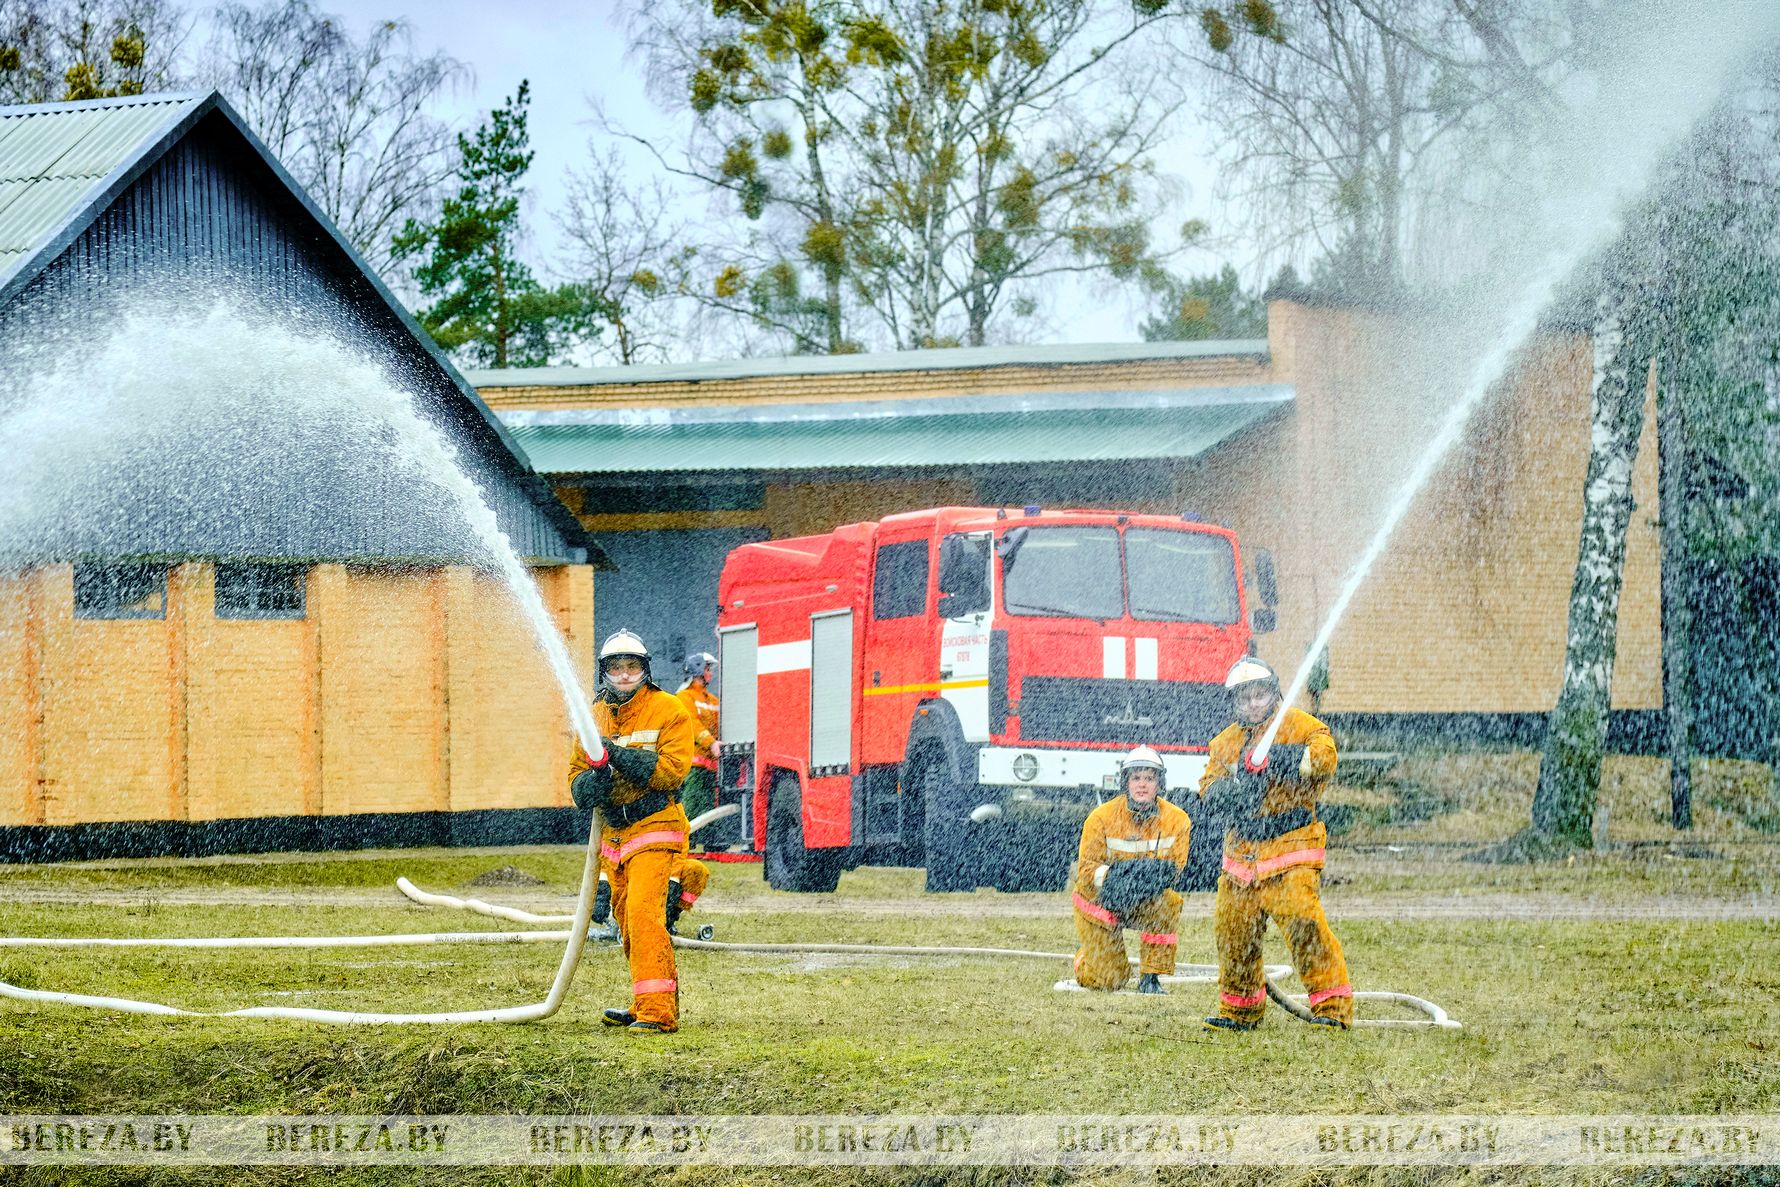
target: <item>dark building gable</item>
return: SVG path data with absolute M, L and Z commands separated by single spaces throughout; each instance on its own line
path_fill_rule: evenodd
M 159 362 L 152 334 L 136 353 L 108 361 L 101 354 L 132 315 L 180 325 L 210 317 L 230 333 L 215 351 L 253 352 L 242 326 L 265 326 L 268 346 L 289 347 L 292 330 L 322 365 L 312 389 L 293 383 L 288 356 L 281 392 L 246 391 L 254 372 L 189 341 L 167 345 L 216 363 L 229 391 L 205 393 L 214 404 L 181 409 L 129 406 L 121 414 L 151 419 L 169 447 L 90 459 L 108 472 L 71 481 L 86 459 L 80 438 L 36 442 L 42 469 L 0 528 L 0 545 L 22 561 L 93 555 L 435 561 L 475 555 L 452 495 L 402 466 L 385 419 L 348 392 L 365 379 L 342 360 L 365 362 L 412 394 L 420 417 L 442 430 L 520 556 L 562 563 L 586 560 L 586 536 L 474 393 L 216 94 L 190 105 L 172 127 L 141 145 L 0 287 L 0 416 L 28 400 L 46 398 L 41 386 L 72 369 L 86 378 L 73 386 L 106 389 L 83 397 L 117 399 L 107 376 L 139 384 Z M 102 105 L 66 105 L 33 119 L 90 118 Z M 81 488 L 81 508 L 58 507 L 56 491 Z M 44 419 L 46 436 L 60 432 L 54 416 Z M 22 504 L 39 512 L 29 523 L 20 520 Z

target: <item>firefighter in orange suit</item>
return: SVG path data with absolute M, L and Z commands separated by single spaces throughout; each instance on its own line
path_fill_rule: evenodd
M 1185 811 L 1160 797 L 1165 788 L 1165 768 L 1159 753 L 1147 746 L 1137 746 L 1123 758 L 1118 769 L 1122 795 L 1100 805 L 1087 817 L 1079 849 L 1072 896 L 1076 929 L 1080 943 L 1074 964 L 1076 983 L 1087 989 L 1118 990 L 1130 976 L 1123 929 L 1130 927 L 1141 935 L 1138 993 L 1164 994 L 1159 978 L 1174 973 L 1182 897 L 1174 887 L 1187 861 L 1191 823 Z
M 599 654 L 601 691 L 593 706 L 596 723 L 606 743 L 606 753 L 597 765 L 578 748 L 570 767 L 571 794 L 577 807 L 596 809 L 602 819 L 601 854 L 609 874 L 613 916 L 619 928 L 632 975 L 631 1008 L 604 1010 L 602 1022 L 640 1032 L 670 1033 L 678 1028 L 678 988 L 674 956 L 666 925 L 665 903 L 674 866 L 688 851 L 688 822 L 677 795 L 691 761 L 696 726 L 679 701 L 651 682 L 649 653 L 640 636 L 622 629 L 603 642 Z
M 695 743 L 691 766 L 681 793 L 688 818 L 695 819 L 715 806 L 720 698 L 710 687 L 717 665 L 716 657 L 705 651 L 686 656 L 683 667 L 686 681 L 676 695 L 695 721 Z
M 1309 991 L 1310 1009 L 1319 1024 L 1347 1029 L 1354 1019 L 1353 997 L 1342 949 L 1329 927 L 1318 895 L 1325 854 L 1326 828 L 1316 816 L 1316 801 L 1336 770 L 1336 748 L 1328 726 L 1309 714 L 1283 706 L 1278 678 L 1269 666 L 1253 657 L 1238 661 L 1226 677 L 1236 721 L 1213 739 L 1201 782 L 1202 818 L 1226 827 L 1215 909 L 1215 935 L 1219 958 L 1219 1014 L 1206 1019 L 1207 1027 L 1247 1031 L 1257 1026 L 1267 1003 L 1261 947 L 1270 917 L 1285 935 L 1295 968 Z M 1276 713 L 1284 713 L 1273 746 L 1257 769 L 1252 751 Z

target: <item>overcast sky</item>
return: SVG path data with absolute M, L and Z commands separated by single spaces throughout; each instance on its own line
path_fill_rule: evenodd
M 650 132 L 672 132 L 672 125 L 658 115 L 645 94 L 640 63 L 626 61 L 625 35 L 610 0 L 557 3 L 523 0 L 501 4 L 483 0 L 412 0 L 405 15 L 415 30 L 417 50 L 439 48 L 474 68 L 475 85 L 460 92 L 454 118 L 470 128 L 528 78 L 533 92 L 529 128 L 535 157 L 529 178 L 531 257 L 548 278 L 561 244 L 549 214 L 563 207 L 565 170 L 584 166 L 591 135 L 589 96 L 597 96 L 629 126 Z M 1083 290 L 1059 300 L 1046 341 L 1135 341 L 1141 311 L 1101 292 Z M 1204 139 L 1196 128 L 1184 125 L 1159 167 L 1182 178 L 1182 201 L 1168 221 L 1173 227 L 1191 216 L 1216 218 L 1211 206 L 1212 168 L 1199 148 Z M 370 0 L 352 0 L 339 10 L 360 22 L 391 15 L 390 8 Z M 1212 270 L 1216 258 L 1202 254 L 1181 264 L 1193 271 Z

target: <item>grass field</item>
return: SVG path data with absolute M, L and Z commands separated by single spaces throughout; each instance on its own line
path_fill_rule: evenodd
M 553 1114 L 1022 1113 L 1780 1113 L 1780 845 L 1723 812 L 1677 846 L 1638 837 L 1570 864 L 1486 867 L 1463 861 L 1448 819 L 1357 825 L 1331 856 L 1326 903 L 1358 988 L 1408 990 L 1439 1002 L 1466 1025 L 1462 1032 L 1315 1032 L 1275 1011 L 1254 1035 L 1209 1035 L 1197 1021 L 1214 1007 L 1214 988 L 1184 985 L 1164 999 L 1053 993 L 1062 962 L 682 952 L 683 1031 L 645 1040 L 598 1026 L 599 1008 L 624 1002 L 629 975 L 614 948 L 591 951 L 563 1010 L 543 1024 L 344 1029 L 297 1022 L 157 1018 L 0 1002 L 0 1110 L 9 1113 Z M 426 887 L 553 912 L 568 910 L 582 858 L 570 848 L 387 853 L 0 869 L 0 933 L 11 935 L 265 935 L 508 929 L 509 924 L 409 905 L 390 886 L 399 873 Z M 205 1011 L 268 1004 L 416 1011 L 506 1006 L 542 999 L 561 953 L 553 945 L 454 946 L 299 951 L 0 950 L 0 978 L 22 986 L 158 1000 Z M 976 945 L 1069 952 L 1074 941 L 1061 895 L 922 895 L 917 870 L 851 871 L 833 896 L 783 896 L 763 888 L 757 865 L 721 865 L 694 921 L 714 923 L 720 940 Z M 426 1172 L 427 1182 L 821 1182 L 834 1176 L 797 1168 L 646 1170 L 460 1169 Z M 1626 1172 L 1360 1169 L 1262 1172 L 1228 1168 L 1216 1182 L 1620 1182 Z M 867 1182 L 1202 1182 L 1205 1172 L 859 1170 Z M 1211 962 L 1210 895 L 1193 897 L 1183 924 L 1183 961 Z M 295 1170 L 214 1168 L 161 1173 L 174 1181 L 309 1181 Z M 478 890 L 470 880 L 509 864 L 541 884 Z M 359 1182 L 412 1181 L 416 1173 L 358 1170 L 331 1176 Z M 142 1182 L 145 1170 L 86 1170 L 77 1181 Z M 1449 798 L 1498 810 L 1494 800 L 1448 776 Z M 69 1171 L 13 1171 L 24 1182 L 65 1181 Z M 1650 1181 L 1695 1181 L 1682 1172 L 1649 1172 Z M 1709 1181 L 1756 1181 L 1761 1175 L 1703 1175 Z M 1287 961 L 1275 933 L 1267 958 Z

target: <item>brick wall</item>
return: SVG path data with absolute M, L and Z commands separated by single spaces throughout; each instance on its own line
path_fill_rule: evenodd
M 57 565 L 0 578 L 0 826 L 134 820 L 207 820 L 271 816 L 558 806 L 568 803 L 563 780 L 570 744 L 565 711 L 549 668 L 499 582 L 461 569 L 376 570 L 319 564 L 308 573 L 306 617 L 300 620 L 218 620 L 212 566 L 188 563 L 170 571 L 165 619 L 75 620 L 71 565 Z M 592 575 L 586 565 L 534 570 L 547 605 L 566 634 L 584 687 L 591 687 Z
M 214 614 L 215 576 L 210 565 L 190 565 L 189 576 L 170 608 L 185 635 L 184 713 L 188 819 L 193 821 L 312 814 L 319 808 L 319 738 L 315 693 L 319 685 L 313 616 L 302 620 L 221 620 Z
M 1331 686 L 1322 708 L 1331 712 L 1543 712 L 1552 707 L 1561 678 L 1568 602 L 1580 531 L 1581 493 L 1588 449 L 1591 352 L 1582 338 L 1541 337 L 1524 350 L 1510 376 L 1477 410 L 1462 438 L 1429 478 L 1353 600 L 1329 646 Z M 1182 500 L 1234 525 L 1248 546 L 1274 549 L 1281 577 L 1280 630 L 1260 641 L 1261 654 L 1287 674 L 1296 668 L 1359 558 L 1462 385 L 1462 327 L 1275 302 L 1269 316 L 1276 377 L 1297 387 L 1293 412 L 1220 447 L 1182 478 Z M 1613 696 L 1614 708 L 1660 708 L 1659 588 L 1654 419 L 1649 410 L 1633 480 L 1638 509 L 1630 527 Z
M 940 368 L 929 370 L 863 371 L 851 374 L 810 374 L 545 386 L 482 386 L 480 397 L 492 409 L 624 408 L 809 403 L 953 397 L 1044 392 L 1117 391 L 1267 383 L 1266 362 L 1254 356 L 1217 356 L 1204 358 L 1158 359 L 1111 362 Z

